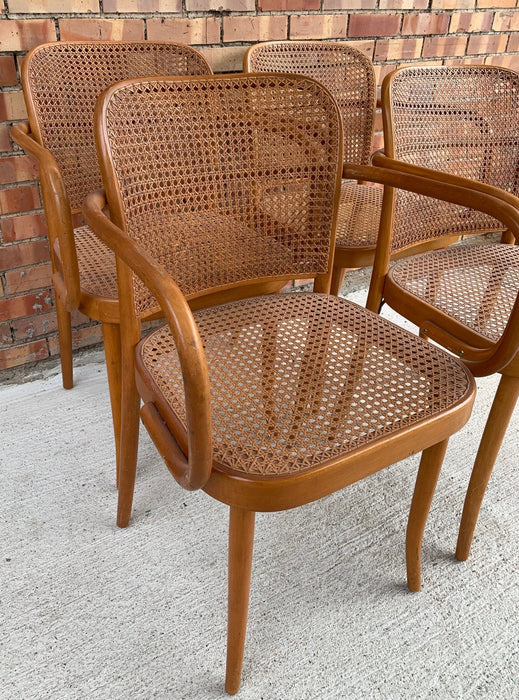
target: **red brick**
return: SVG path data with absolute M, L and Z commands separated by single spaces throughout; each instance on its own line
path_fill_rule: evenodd
M 103 340 L 101 327 L 100 323 L 77 329 L 72 330 L 72 345 L 74 350 L 79 348 L 92 346 L 101 343 Z M 50 354 L 52 356 L 59 354 L 59 342 L 57 336 L 52 336 L 48 338 L 48 342 Z
M 402 28 L 402 35 L 423 35 L 442 34 L 446 33 L 449 25 L 450 13 L 414 13 L 405 15 Z
M 22 90 L 18 91 L 11 91 L 0 93 L 0 121 L 10 121 L 26 119 L 27 115 Z
M 0 190 L 0 214 L 10 214 L 20 212 L 25 212 L 31 210 L 41 208 L 39 192 L 37 185 L 25 186 Z
M 452 13 L 449 29 L 449 33 L 461 33 L 484 32 L 490 31 L 493 17 L 493 12 L 472 12 L 470 13 Z
M 13 342 L 13 335 L 11 329 L 10 324 L 6 322 L 2 322 L 4 323 L 0 323 L 0 345 L 2 346 L 11 345 Z
M 476 35 L 470 36 L 466 53 L 469 54 L 484 54 L 501 53 L 505 51 L 508 40 L 508 36 L 504 34 L 493 34 L 491 35 Z
M 431 5 L 431 10 L 435 10 L 439 9 L 444 10 L 450 9 L 455 10 L 471 10 L 475 8 L 475 0 L 432 0 Z
M 50 310 L 52 307 L 52 296 L 50 290 L 42 291 L 21 296 L 7 298 L 0 300 L 0 321 L 2 321 L 29 316 Z
M 0 247 L 0 270 L 10 270 L 49 261 L 49 254 L 48 243 L 46 239 L 40 239 L 34 241 L 18 243 Z
M 342 15 L 333 14 L 329 15 L 292 15 L 290 21 L 290 39 L 338 39 L 346 37 L 347 15 Z
M 12 347 L 0 350 L 0 370 L 22 365 L 44 359 L 49 356 L 46 339 L 42 339 L 23 345 L 13 345 Z
M 276 12 L 283 11 L 304 11 L 319 10 L 321 0 L 258 0 L 258 11 L 265 11 Z
M 512 11 L 500 11 L 495 13 L 492 28 L 495 31 L 502 31 L 507 32 L 519 28 L 519 15 L 516 11 Z
M 351 15 L 349 19 L 348 32 L 348 37 L 365 37 L 372 36 L 376 37 L 383 36 L 393 36 L 399 33 L 401 15 L 397 14 L 388 14 L 380 13 L 378 14 L 357 14 Z
M 53 41 L 57 39 L 53 20 L 47 19 L 41 19 L 19 20 L 0 20 L 0 44 L 3 52 L 14 51 L 26 51 L 34 46 L 44 42 Z
M 5 152 L 10 152 L 14 149 L 12 143 L 10 139 L 9 130 L 9 125 L 5 124 L 0 124 L 0 151 Z
M 515 52 L 519 51 L 519 32 L 510 33 L 507 49 L 508 52 Z
M 240 41 L 249 42 L 265 40 L 281 40 L 287 38 L 287 17 L 282 15 L 271 15 L 269 16 L 261 15 L 259 16 L 236 16 L 223 18 L 223 38 L 224 42 L 231 42 Z M 313 18 L 318 19 L 314 15 Z
M 515 0 L 477 0 L 477 8 L 486 8 L 490 9 L 505 8 L 513 8 L 517 5 Z
M 9 7 L 10 13 L 31 14 L 42 14 L 65 13 L 76 14 L 95 12 L 99 11 L 99 0 L 9 0 Z
M 255 0 L 186 0 L 186 10 L 189 12 L 220 12 L 224 11 L 235 12 L 255 12 Z
M 400 39 L 378 40 L 376 42 L 374 58 L 375 61 L 382 61 L 391 60 L 389 61 L 412 59 L 420 57 L 424 39 Z
M 486 64 L 498 65 L 507 68 L 517 71 L 519 71 L 519 54 L 512 54 L 508 55 L 492 56 L 486 58 L 485 61 Z
M 10 86 L 18 84 L 18 79 L 14 57 L 6 55 L 7 56 L 0 56 L 0 85 L 5 86 Z
M 45 236 L 47 231 L 46 227 L 45 218 L 42 213 L 37 213 L 33 214 L 26 214 L 4 218 L 1 222 L 1 229 L 4 242 L 12 242 L 30 238 L 35 238 Z
M 181 0 L 104 0 L 103 5 L 104 12 L 146 13 L 165 12 L 169 13 L 180 12 L 182 8 Z
M 8 295 L 18 294 L 43 288 L 48 287 L 52 285 L 52 275 L 50 262 L 49 264 L 40 265 L 22 270 L 18 269 L 5 272 L 6 290 Z
M 424 39 L 423 53 L 422 54 L 424 58 L 432 57 L 453 56 L 464 56 L 466 52 L 467 38 L 465 37 L 450 36 L 448 37 L 430 37 Z
M 38 168 L 36 162 L 29 156 L 23 155 L 1 158 L 0 165 L 0 184 L 6 184 L 38 179 Z
M 27 318 L 19 319 L 14 320 L 11 324 L 15 342 L 34 339 L 57 331 L 57 319 L 55 311 L 51 311 Z
M 183 18 L 159 19 L 151 19 L 147 21 L 147 35 L 149 40 L 159 41 L 164 40 L 171 40 L 188 44 L 211 44 L 220 42 L 220 22 L 218 18 L 214 17 L 205 17 L 192 19 Z
M 144 22 L 139 19 L 120 19 L 116 20 L 108 19 L 100 19 L 64 18 L 59 20 L 60 36 L 61 40 L 65 41 L 82 40 L 116 40 L 139 41 L 144 39 Z

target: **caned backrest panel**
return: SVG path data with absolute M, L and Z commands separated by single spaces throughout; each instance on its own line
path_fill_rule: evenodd
M 79 210 L 86 195 L 101 186 L 101 178 L 96 156 L 93 132 L 93 117 L 97 98 L 104 89 L 115 82 L 128 78 L 155 75 L 187 75 L 212 73 L 208 63 L 200 53 L 190 47 L 174 43 L 96 41 L 92 42 L 57 42 L 36 47 L 27 56 L 23 71 L 23 86 L 27 104 L 31 129 L 38 141 L 52 153 L 60 168 L 72 209 Z
M 328 271 L 341 166 L 341 127 L 339 113 L 329 93 L 313 80 L 297 76 L 239 75 L 222 77 L 128 81 L 107 91 L 99 106 L 97 128 L 107 151 L 104 177 L 111 207 L 129 234 L 168 270 L 187 297 L 252 281 L 310 276 Z M 143 312 L 153 303 L 144 288 L 136 284 L 136 303 Z
M 499 67 L 466 65 L 453 67 L 411 67 L 398 70 L 391 78 L 388 104 L 391 127 L 385 135 L 385 149 L 388 156 L 417 165 L 431 168 L 493 185 L 515 194 L 519 193 L 519 74 Z M 441 204 L 414 194 L 399 192 L 396 199 L 394 227 L 394 245 L 400 246 L 457 229 L 460 233 L 502 229 L 502 225 L 486 215 L 447 204 Z
M 347 44 L 312 41 L 282 41 L 257 44 L 249 50 L 247 59 L 250 72 L 275 72 L 294 73 L 314 78 L 326 87 L 334 97 L 339 107 L 343 121 L 344 135 L 343 153 L 344 161 L 368 165 L 373 143 L 376 95 L 376 82 L 372 63 L 363 52 Z

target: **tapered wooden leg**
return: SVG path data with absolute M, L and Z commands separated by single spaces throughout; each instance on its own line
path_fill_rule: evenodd
M 331 294 L 338 296 L 342 287 L 344 280 L 346 270 L 342 268 L 334 266 L 332 272 L 330 291 Z
M 121 393 L 122 389 L 121 368 L 121 347 L 120 324 L 103 323 L 102 326 L 107 373 L 110 397 L 115 443 L 116 461 L 116 483 L 119 484 L 120 445 L 121 439 Z
M 465 499 L 458 537 L 456 552 L 456 558 L 461 561 L 465 561 L 468 557 L 477 520 L 486 488 L 512 414 L 519 395 L 519 378 L 502 375 L 487 421 L 477 453 Z
M 230 512 L 229 539 L 229 571 L 227 660 L 225 690 L 232 695 L 239 690 L 245 642 L 252 560 L 255 516 L 254 512 L 231 507 Z
M 411 505 L 407 528 L 406 545 L 407 580 L 409 590 L 417 592 L 421 587 L 421 548 L 424 529 L 448 443 L 447 439 L 425 450 L 422 454 Z
M 71 389 L 73 386 L 73 366 L 71 316 L 61 301 L 56 292 L 55 297 L 55 306 L 57 314 L 58 336 L 60 351 L 60 357 L 62 376 L 62 381 L 64 389 Z

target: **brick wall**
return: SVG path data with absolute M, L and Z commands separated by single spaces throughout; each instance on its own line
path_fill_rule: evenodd
M 41 42 L 59 39 L 168 39 L 180 41 L 202 48 L 216 72 L 240 70 L 245 46 L 260 40 L 277 39 L 319 39 L 349 41 L 363 50 L 373 59 L 379 83 L 386 73 L 402 63 L 493 63 L 519 69 L 519 0 L 0 0 L 0 370 L 42 359 L 58 353 L 58 348 L 48 249 L 36 170 L 32 161 L 13 145 L 9 136 L 10 124 L 26 117 L 19 79 L 20 62 L 28 49 Z M 100 329 L 78 314 L 74 317 L 74 344 L 78 347 L 100 342 Z M 382 143 L 378 133 L 377 146 Z

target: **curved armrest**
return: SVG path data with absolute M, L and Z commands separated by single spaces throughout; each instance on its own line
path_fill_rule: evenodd
M 35 158 L 38 164 L 44 209 L 51 246 L 52 255 L 56 253 L 55 245 L 57 241 L 59 248 L 60 270 L 62 282 L 57 284 L 58 291 L 67 310 L 71 311 L 79 307 L 80 293 L 79 271 L 76 252 L 70 203 L 59 167 L 53 155 L 36 141 L 31 132 L 28 122 L 20 122 L 13 125 L 11 129 L 11 135 L 13 139 L 26 153 Z
M 413 192 L 479 210 L 492 216 L 502 222 L 513 234 L 519 242 L 519 198 L 496 187 L 456 176 L 402 163 L 405 167 L 393 168 L 391 159 L 377 157 L 377 162 L 383 162 L 386 167 L 364 166 L 346 163 L 342 172 L 345 177 L 362 179 Z M 458 341 L 467 349 L 462 360 L 477 377 L 501 371 L 505 367 L 513 360 L 519 348 L 519 294 L 518 294 L 506 326 L 498 342 L 486 349 L 468 348 L 462 340 Z M 433 178 L 430 173 L 435 173 Z
M 178 448 L 168 461 L 168 465 L 176 479 L 183 487 L 192 490 L 202 488 L 210 477 L 212 466 L 212 446 L 210 388 L 206 361 L 202 343 L 195 320 L 184 296 L 167 271 L 108 218 L 102 210 L 107 204 L 103 191 L 97 191 L 87 196 L 83 210 L 87 222 L 96 234 L 114 253 L 121 260 L 139 276 L 155 296 L 168 322 L 178 352 L 184 383 L 187 423 L 188 457 Z

